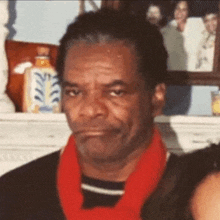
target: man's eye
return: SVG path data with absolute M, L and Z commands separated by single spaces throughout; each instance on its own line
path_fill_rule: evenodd
M 76 89 L 67 90 L 69 89 L 65 90 L 65 94 L 72 97 L 77 96 L 80 94 L 80 90 Z
M 111 92 L 110 90 L 110 95 L 113 96 L 121 96 L 125 94 L 125 91 L 123 90 L 112 90 Z

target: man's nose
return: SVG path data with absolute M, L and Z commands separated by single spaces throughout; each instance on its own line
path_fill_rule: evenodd
M 91 96 L 87 96 L 83 102 L 82 106 L 81 107 L 80 114 L 85 117 L 93 118 L 102 117 L 104 118 L 107 117 L 108 113 L 108 109 L 106 104 L 104 98 L 96 96 L 97 95 L 89 95 Z
M 182 15 L 183 13 L 182 9 L 181 11 L 180 9 L 178 12 L 179 15 Z

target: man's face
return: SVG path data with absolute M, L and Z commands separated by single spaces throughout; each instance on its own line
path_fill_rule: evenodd
M 212 13 L 211 14 L 207 14 L 204 18 L 204 22 L 206 29 L 210 34 L 214 34 L 216 33 L 217 25 L 217 15 Z
M 137 72 L 137 65 L 134 51 L 129 48 L 122 43 L 118 42 L 113 43 L 99 44 L 90 44 L 80 43 L 71 47 L 69 50 L 66 58 L 63 79 L 63 107 L 66 114 L 69 125 L 75 137 L 77 148 L 81 156 L 85 158 L 92 158 L 95 160 L 116 160 L 124 157 L 129 154 L 145 142 L 149 142 L 152 132 L 154 110 L 153 109 L 151 92 L 145 89 L 145 83 L 143 79 Z
M 162 18 L 161 11 L 160 13 L 160 8 L 156 6 L 151 5 L 148 10 L 146 16 L 148 21 L 153 24 L 155 25 L 159 25 L 159 23 Z
M 186 22 L 186 21 L 188 17 L 188 11 L 189 11 L 187 2 L 185 1 L 180 1 L 177 5 L 174 11 L 174 18 L 178 23 L 182 22 Z

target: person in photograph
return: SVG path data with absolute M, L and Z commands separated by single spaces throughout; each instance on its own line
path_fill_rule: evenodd
M 199 71 L 212 71 L 213 69 L 214 53 L 215 45 L 216 33 L 218 17 L 218 12 L 213 10 L 208 10 L 210 11 L 206 11 L 205 15 L 203 16 L 203 20 L 206 28 L 204 32 L 203 33 L 203 37 L 199 45 L 197 57 L 196 70 Z
M 163 34 L 165 46 L 167 50 L 169 56 L 168 61 L 168 70 L 183 70 L 194 71 L 196 62 L 197 52 L 198 46 L 202 38 L 202 34 L 205 28 L 202 18 L 196 17 L 189 17 L 190 11 L 190 3 L 187 1 L 175 1 L 173 7 L 174 8 L 173 15 L 174 19 L 169 22 L 164 31 Z
M 173 18 L 164 29 L 162 33 L 164 38 L 164 43 L 168 53 L 168 70 L 177 71 L 195 71 L 197 56 L 198 45 L 202 38 L 202 34 L 205 28 L 202 18 L 198 17 L 190 17 L 190 1 L 173 1 Z M 189 112 L 193 111 L 194 107 L 191 100 L 195 98 L 191 96 L 195 87 L 188 86 L 184 86 L 172 85 L 167 88 L 167 100 L 166 105 L 163 111 L 165 115 L 182 115 L 189 114 Z
M 153 2 L 149 4 L 146 12 L 146 18 L 151 24 L 156 25 L 159 29 L 163 28 L 166 24 L 166 19 L 164 11 L 166 9 L 164 9 L 162 4 L 158 2 Z

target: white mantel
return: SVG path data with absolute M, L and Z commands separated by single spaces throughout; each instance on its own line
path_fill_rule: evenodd
M 66 119 L 64 114 L 45 114 L 9 113 L 7 114 L 0 114 L 0 175 L 14 168 L 37 158 L 59 149 L 66 144 L 68 138 L 71 132 L 67 124 Z M 181 149 L 185 152 L 205 147 L 210 144 L 208 143 L 220 141 L 220 117 L 173 116 L 160 116 L 155 120 L 161 131 L 164 139 L 170 151 L 181 153 Z

